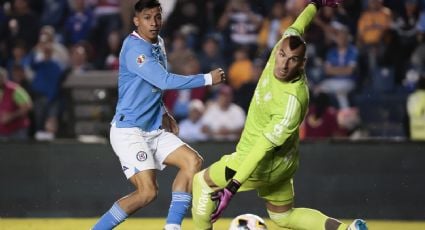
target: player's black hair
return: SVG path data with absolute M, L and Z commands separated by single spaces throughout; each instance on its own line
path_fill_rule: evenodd
M 134 5 L 134 9 L 136 13 L 140 13 L 143 9 L 149 9 L 157 7 L 161 7 L 161 5 L 158 0 L 140 0 Z
M 290 36 L 288 37 L 289 41 L 289 46 L 291 50 L 297 49 L 299 46 L 303 46 L 304 48 L 306 47 L 306 43 L 302 37 L 298 36 Z

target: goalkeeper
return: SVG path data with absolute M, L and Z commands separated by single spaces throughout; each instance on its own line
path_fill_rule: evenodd
M 259 80 L 249 110 L 245 127 L 235 153 L 226 155 L 206 169 L 196 174 L 193 181 L 193 190 L 192 213 L 195 229 L 212 229 L 212 225 L 219 217 L 234 195 L 239 191 L 256 190 L 259 196 L 266 201 L 266 206 L 271 220 L 281 227 L 292 229 L 326 230 L 359 229 L 367 229 L 365 221 L 358 219 L 353 221 L 349 226 L 335 219 L 329 217 L 316 210 L 305 208 L 294 208 L 293 176 L 298 167 L 299 153 L 299 127 L 306 113 L 309 101 L 308 87 L 304 67 L 306 60 L 306 45 L 302 37 L 304 30 L 310 23 L 320 7 L 336 7 L 341 0 L 312 0 L 289 28 L 284 33 L 282 38 L 275 46 Z

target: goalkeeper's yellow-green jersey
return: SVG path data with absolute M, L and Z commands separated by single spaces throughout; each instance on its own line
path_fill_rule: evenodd
M 233 178 L 242 183 L 248 179 L 275 181 L 281 178 L 269 178 L 271 177 L 281 177 L 286 173 L 292 175 L 298 164 L 299 127 L 305 116 L 309 102 L 309 94 L 307 80 L 304 71 L 300 72 L 298 76 L 292 82 L 283 82 L 276 79 L 273 72 L 275 64 L 276 48 L 281 41 L 279 41 L 274 48 L 258 82 L 254 95 L 251 101 L 245 127 L 235 152 L 228 159 L 227 166 L 237 171 Z M 303 35 L 305 27 L 309 25 L 317 10 L 311 3 L 285 32 L 282 39 L 290 35 Z

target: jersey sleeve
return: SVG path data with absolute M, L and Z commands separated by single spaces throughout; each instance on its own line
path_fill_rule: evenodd
M 233 178 L 234 179 L 241 183 L 244 183 L 249 177 L 256 168 L 258 164 L 271 149 L 274 148 L 274 144 L 262 135 L 260 135 L 247 156 L 242 162 Z
M 146 49 L 142 50 L 138 49 L 129 49 L 125 56 L 126 67 L 130 72 L 134 73 L 156 87 L 162 90 L 175 89 L 184 89 L 195 88 L 207 85 L 206 76 L 203 74 L 191 75 L 187 75 L 187 76 L 170 73 L 160 64 L 152 54 L 150 50 Z
M 308 4 L 307 6 L 297 18 L 295 22 L 284 32 L 283 37 L 287 37 L 292 35 L 303 36 L 304 34 L 305 29 L 309 26 L 315 15 L 317 11 L 316 5 L 312 4 Z

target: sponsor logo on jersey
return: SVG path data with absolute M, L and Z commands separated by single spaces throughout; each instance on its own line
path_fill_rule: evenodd
M 145 62 L 146 58 L 144 54 L 142 54 L 138 56 L 136 60 L 137 64 L 140 66 L 141 65 Z
M 202 189 L 201 192 L 201 194 L 198 201 L 196 208 L 196 213 L 199 215 L 206 215 L 206 211 L 207 205 L 211 198 L 210 197 L 210 191 L 206 189 Z
M 140 161 L 145 161 L 147 158 L 147 153 L 143 151 L 141 151 L 137 153 L 136 156 L 137 160 Z

